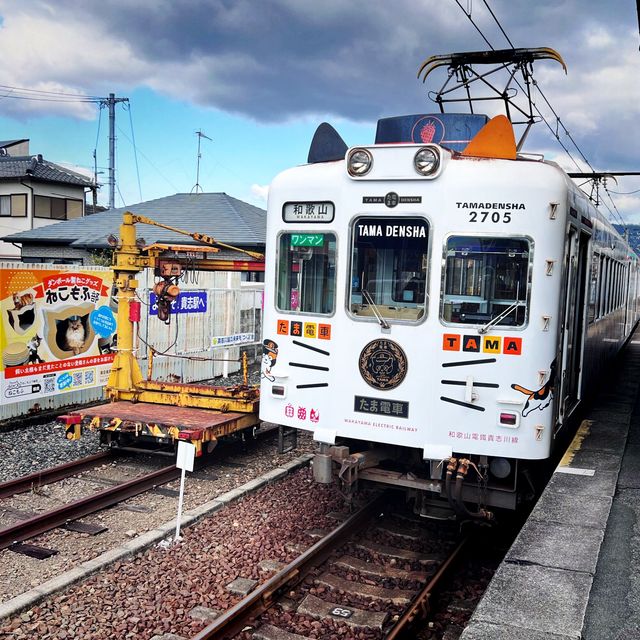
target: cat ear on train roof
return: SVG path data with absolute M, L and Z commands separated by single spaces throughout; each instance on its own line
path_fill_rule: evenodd
M 460 155 L 465 156 L 515 160 L 517 155 L 517 150 L 513 128 L 512 124 L 505 115 L 498 115 L 485 124 L 469 143 Z

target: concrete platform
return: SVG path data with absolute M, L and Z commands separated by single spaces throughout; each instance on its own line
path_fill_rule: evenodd
M 636 332 L 620 356 L 615 370 L 600 388 L 599 394 L 591 402 L 577 435 L 494 577 L 462 635 L 460 640 L 620 640 L 640 637 L 640 477 L 640 330 Z

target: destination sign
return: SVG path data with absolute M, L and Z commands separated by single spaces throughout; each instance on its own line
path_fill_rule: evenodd
M 284 204 L 283 211 L 283 218 L 284 222 L 311 222 L 328 223 L 333 221 L 335 212 L 334 203 L 323 201 L 321 202 L 289 202 Z
M 367 237 L 402 238 L 427 238 L 427 227 L 424 223 L 412 221 L 411 222 L 401 223 L 395 221 L 390 223 L 379 219 L 360 219 L 355 227 L 358 238 Z

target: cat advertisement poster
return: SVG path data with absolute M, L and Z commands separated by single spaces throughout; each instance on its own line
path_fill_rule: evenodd
M 34 399 L 104 385 L 107 380 L 114 355 L 113 351 L 116 333 L 116 319 L 111 294 L 113 277 L 110 269 L 85 267 L 33 268 L 23 264 L 12 269 L 5 264 L 0 269 L 0 307 L 2 318 L 0 325 L 0 351 L 2 355 L 0 385 L 2 404 Z

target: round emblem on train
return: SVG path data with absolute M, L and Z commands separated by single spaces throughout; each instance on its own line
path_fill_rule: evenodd
M 394 389 L 402 383 L 407 373 L 407 358 L 402 348 L 393 341 L 385 339 L 376 339 L 366 344 L 359 357 L 359 369 L 362 376 L 369 386 L 379 390 L 387 390 Z

